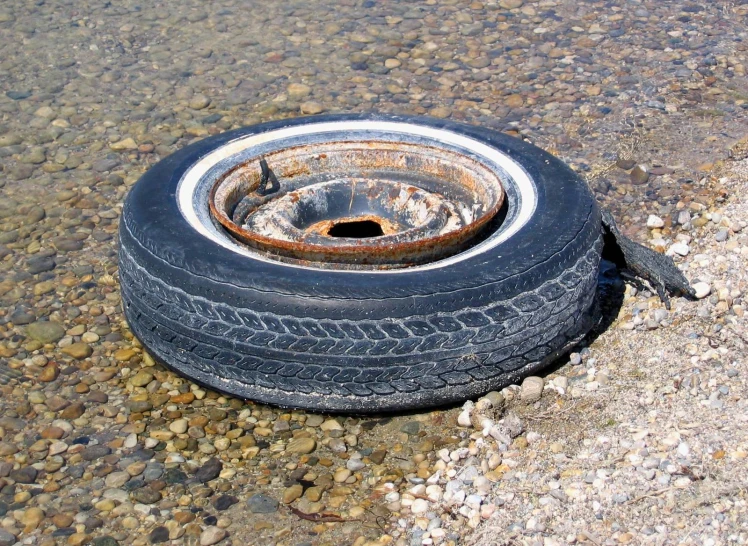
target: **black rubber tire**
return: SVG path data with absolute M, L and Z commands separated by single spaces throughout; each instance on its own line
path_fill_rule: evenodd
M 375 412 L 440 405 L 464 400 L 510 384 L 550 363 L 587 333 L 594 321 L 594 302 L 602 241 L 600 212 L 586 184 L 560 161 L 536 147 L 492 130 L 428 118 L 356 114 L 307 117 L 252 126 L 208 138 L 165 158 L 142 177 L 127 197 L 120 226 L 120 273 L 124 311 L 134 333 L 157 359 L 200 383 L 235 396 L 278 405 L 326 411 Z M 374 274 L 299 270 L 285 265 L 251 259 L 232 252 L 197 233 L 180 214 L 174 192 L 183 173 L 206 153 L 238 137 L 293 125 L 344 119 L 391 120 L 448 129 L 496 147 L 521 164 L 538 188 L 537 212 L 522 229 L 493 250 L 443 268 L 414 273 Z

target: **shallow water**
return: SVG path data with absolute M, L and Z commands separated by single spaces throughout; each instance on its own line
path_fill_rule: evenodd
M 42 407 L 38 416 L 25 397 L 32 390 L 84 400 L 89 410 L 75 435 L 111 441 L 103 432 L 115 426 L 117 436 L 159 429 L 176 414 L 119 422 L 90 400 L 89 390 L 105 392 L 115 408 L 131 398 L 132 384 L 124 378 L 103 379 L 123 367 L 139 370 L 142 359 L 120 314 L 116 259 L 116 227 L 126 189 L 156 161 L 198 139 L 239 126 L 304 114 L 372 111 L 428 115 L 488 126 L 528 140 L 556 154 L 588 179 L 601 201 L 612 208 L 630 231 L 642 236 L 648 213 L 674 220 L 678 203 L 698 212 L 730 191 L 719 187 L 719 162 L 733 143 L 748 134 L 748 58 L 747 4 L 737 2 L 516 0 L 471 3 L 454 0 L 417 2 L 373 1 L 202 2 L 181 0 L 146 2 L 6 0 L 0 4 L 0 335 L 2 414 L 31 422 L 22 440 L 30 445 L 50 422 Z M 430 453 L 439 442 L 455 440 L 441 413 L 376 422 L 368 429 L 349 419 L 346 432 L 357 431 L 363 450 L 389 445 L 404 462 L 416 452 Z M 246 494 L 246 485 L 278 495 L 290 468 L 275 463 L 275 454 L 265 451 L 230 484 Z M 27 334 L 26 325 L 44 317 L 64 325 L 64 341 L 47 347 Z M 80 485 L 80 506 L 96 498 L 97 477 L 80 480 L 62 475 L 54 507 Z M 296 544 L 276 529 L 236 516 L 231 536 L 266 536 L 279 543 Z M 129 544 L 166 518 L 152 516 L 130 530 L 117 521 L 104 530 Z M 31 377 L 41 374 L 48 361 L 58 361 L 63 374 L 57 383 L 32 382 L 18 388 L 18 369 Z M 620 158 L 658 168 L 644 184 L 613 163 Z M 377 536 L 386 515 L 380 503 L 367 501 L 369 536 Z M 187 417 L 226 401 L 208 394 L 207 404 L 181 407 Z M 255 406 L 258 419 L 274 423 L 282 412 Z M 350 493 L 346 509 L 371 493 L 363 488 Z M 173 376 L 159 371 L 158 381 L 185 390 Z M 349 522 L 340 536 L 353 537 L 361 525 Z M 304 538 L 320 543 L 305 521 Z M 404 463 L 397 469 L 401 476 L 416 468 Z M 230 420 L 243 404 L 232 400 Z

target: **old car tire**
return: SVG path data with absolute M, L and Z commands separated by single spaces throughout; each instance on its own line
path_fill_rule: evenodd
M 431 406 L 460 401 L 509 384 L 556 359 L 590 329 L 595 313 L 595 293 L 601 248 L 600 212 L 586 184 L 561 162 L 533 145 L 485 128 L 420 117 L 351 114 L 308 117 L 256 125 L 207 138 L 168 156 L 146 173 L 132 189 L 125 204 L 120 225 L 120 274 L 124 312 L 132 330 L 152 355 L 180 373 L 217 390 L 264 403 L 326 411 L 377 412 Z M 514 234 L 499 243 L 425 269 L 371 272 L 304 268 L 238 253 L 199 232 L 178 203 L 181 180 L 189 169 L 213 151 L 246 138 L 309 124 L 354 122 L 405 124 L 450 133 L 491 148 L 520 166 L 533 187 L 533 210 Z

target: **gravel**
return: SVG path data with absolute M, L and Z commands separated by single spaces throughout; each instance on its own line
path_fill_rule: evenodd
M 76 2 L 75 11 L 54 2 L 11 0 L 0 7 L 0 254 L 0 544 L 190 544 L 453 544 L 739 544 L 748 542 L 745 530 L 745 355 L 746 187 L 745 4 L 705 2 L 616 3 L 556 1 L 384 3 L 371 2 L 195 3 Z M 330 416 L 268 407 L 214 393 L 166 370 L 135 340 L 121 313 L 115 240 L 123 198 L 136 179 L 156 162 L 193 141 L 248 124 L 295 116 L 340 111 L 424 114 L 491 127 L 546 148 L 582 175 L 631 237 L 673 256 L 697 289 L 698 302 L 675 299 L 669 313 L 647 287 L 608 286 L 619 297 L 601 331 L 546 375 L 453 408 L 395 416 Z

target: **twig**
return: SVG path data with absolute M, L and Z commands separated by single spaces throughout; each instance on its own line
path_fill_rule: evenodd
M 584 404 L 574 402 L 566 408 L 557 411 L 555 410 L 547 410 L 535 416 L 529 415 L 524 416 L 527 420 L 534 421 L 539 421 L 544 420 L 550 417 L 555 417 L 572 411 L 576 409 L 580 406 L 584 406 L 589 405 L 588 403 Z
M 652 498 L 658 496 L 676 488 L 672 487 L 668 487 L 662 489 L 644 494 L 628 501 L 624 504 L 628 505 L 636 503 L 646 498 Z
M 315 522 L 340 522 L 361 521 L 357 519 L 343 519 L 340 515 L 328 513 L 321 513 L 309 514 L 301 511 L 291 506 L 288 506 L 289 510 L 298 517 L 305 520 Z
M 582 531 L 581 535 L 582 534 L 584 535 L 584 539 L 585 539 L 591 542 L 597 546 L 600 546 L 600 542 L 590 533 L 586 531 Z

